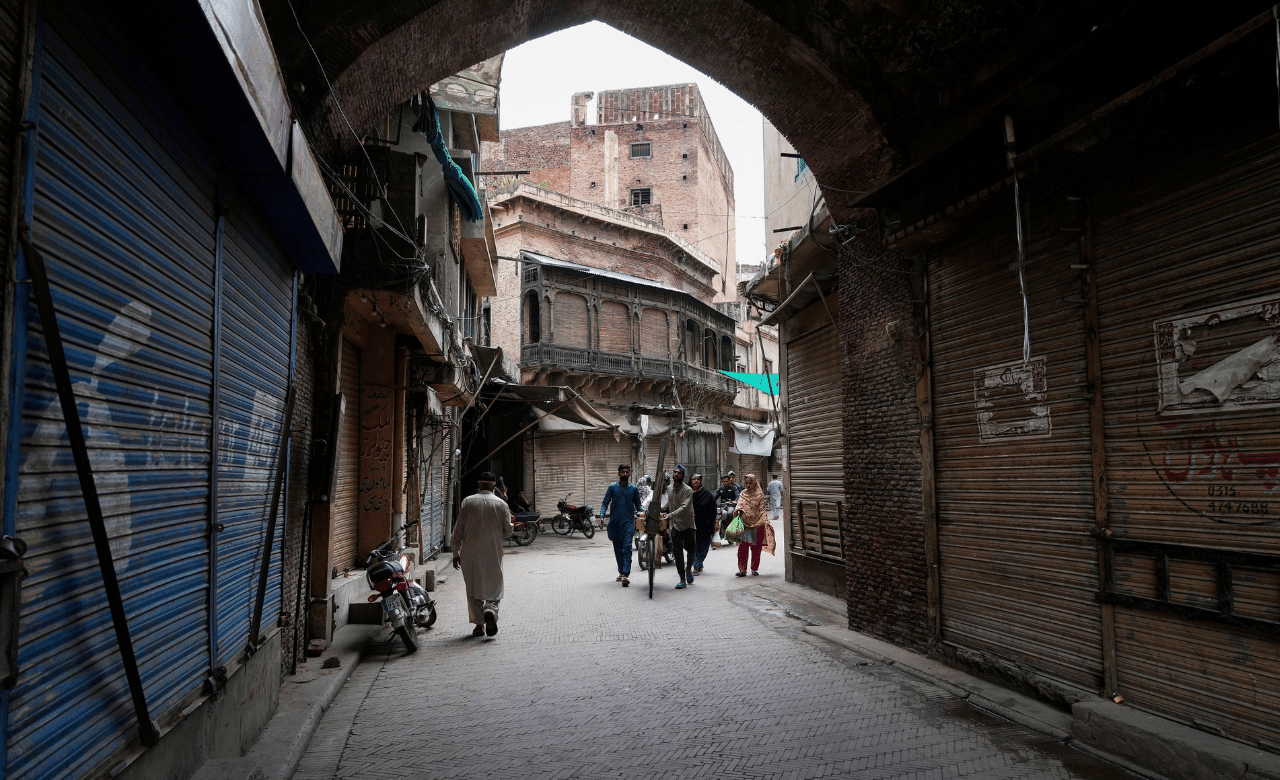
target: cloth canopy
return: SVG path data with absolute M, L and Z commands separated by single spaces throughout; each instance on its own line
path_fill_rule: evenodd
M 780 390 L 779 375 L 775 373 L 771 374 L 757 373 L 745 373 L 726 371 L 721 370 L 720 373 L 724 374 L 770 395 L 778 395 Z
M 734 433 L 733 445 L 728 449 L 731 453 L 762 456 L 769 456 L 772 452 L 776 430 L 769 424 L 752 423 L 743 421 L 729 421 Z

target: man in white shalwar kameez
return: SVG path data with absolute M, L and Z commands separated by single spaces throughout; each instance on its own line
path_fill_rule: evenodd
M 499 603 L 503 595 L 502 559 L 504 554 L 503 542 L 513 531 L 508 504 L 492 492 L 496 483 L 496 477 L 488 471 L 479 476 L 477 492 L 463 500 L 450 542 L 453 556 L 452 567 L 461 570 L 466 587 L 469 620 L 475 625 L 472 636 L 494 636 L 497 632 L 497 617 Z

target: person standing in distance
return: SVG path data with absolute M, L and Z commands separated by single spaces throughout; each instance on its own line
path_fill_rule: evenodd
M 509 537 L 513 531 L 510 509 L 506 503 L 494 493 L 497 479 L 491 472 L 484 472 L 479 476 L 477 492 L 462 501 L 453 533 L 450 541 L 453 567 L 461 570 L 466 588 L 469 620 L 475 625 L 471 636 L 494 636 L 497 632 L 498 605 L 503 596 L 503 540 Z
M 640 511 L 641 500 L 638 488 L 630 483 L 631 467 L 626 464 L 619 464 L 617 472 L 619 480 L 610 485 L 605 494 L 600 509 L 600 517 L 604 518 L 608 509 L 607 536 L 613 544 L 619 575 L 615 581 L 621 582 L 623 587 L 629 586 L 629 576 L 631 565 L 631 552 L 636 513 Z
M 783 493 L 784 489 L 783 484 L 780 479 L 780 475 L 775 473 L 767 486 L 767 491 L 770 503 L 770 521 L 776 521 L 780 520 L 783 501 Z

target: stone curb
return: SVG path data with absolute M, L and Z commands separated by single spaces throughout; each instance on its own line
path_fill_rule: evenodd
M 363 657 L 373 639 L 383 627 L 377 626 L 349 624 L 338 630 L 324 655 L 308 662 L 308 669 L 282 681 L 279 707 L 267 727 L 242 760 L 261 767 L 264 780 L 287 780 L 292 776 L 324 714 Z M 332 657 L 339 658 L 340 666 L 330 669 L 321 668 L 321 664 Z

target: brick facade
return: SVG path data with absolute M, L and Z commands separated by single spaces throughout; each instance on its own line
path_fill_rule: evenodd
M 720 277 L 713 282 L 712 296 L 716 302 L 735 299 L 734 280 L 736 264 L 733 173 L 694 83 L 600 93 L 597 109 L 598 124 L 582 125 L 566 122 L 503 131 L 500 143 L 484 144 L 482 170 L 529 170 L 522 178 L 539 186 L 611 209 L 623 210 L 658 223 L 711 258 Z M 648 190 L 649 204 L 636 204 L 632 194 L 638 190 Z M 659 245 L 670 243 L 654 237 L 642 249 L 660 253 Z M 647 154 L 637 155 L 646 143 Z M 578 234 L 573 226 L 567 232 Z
M 845 496 L 846 502 L 844 538 L 861 540 L 846 547 L 846 586 L 850 627 L 907 647 L 924 650 L 930 643 L 920 443 L 920 418 L 915 389 L 917 363 L 910 290 L 905 272 L 908 267 L 896 251 L 881 249 L 876 231 L 867 230 L 841 249 L 839 276 L 842 363 Z M 899 322 L 899 341 L 887 337 L 887 324 Z

